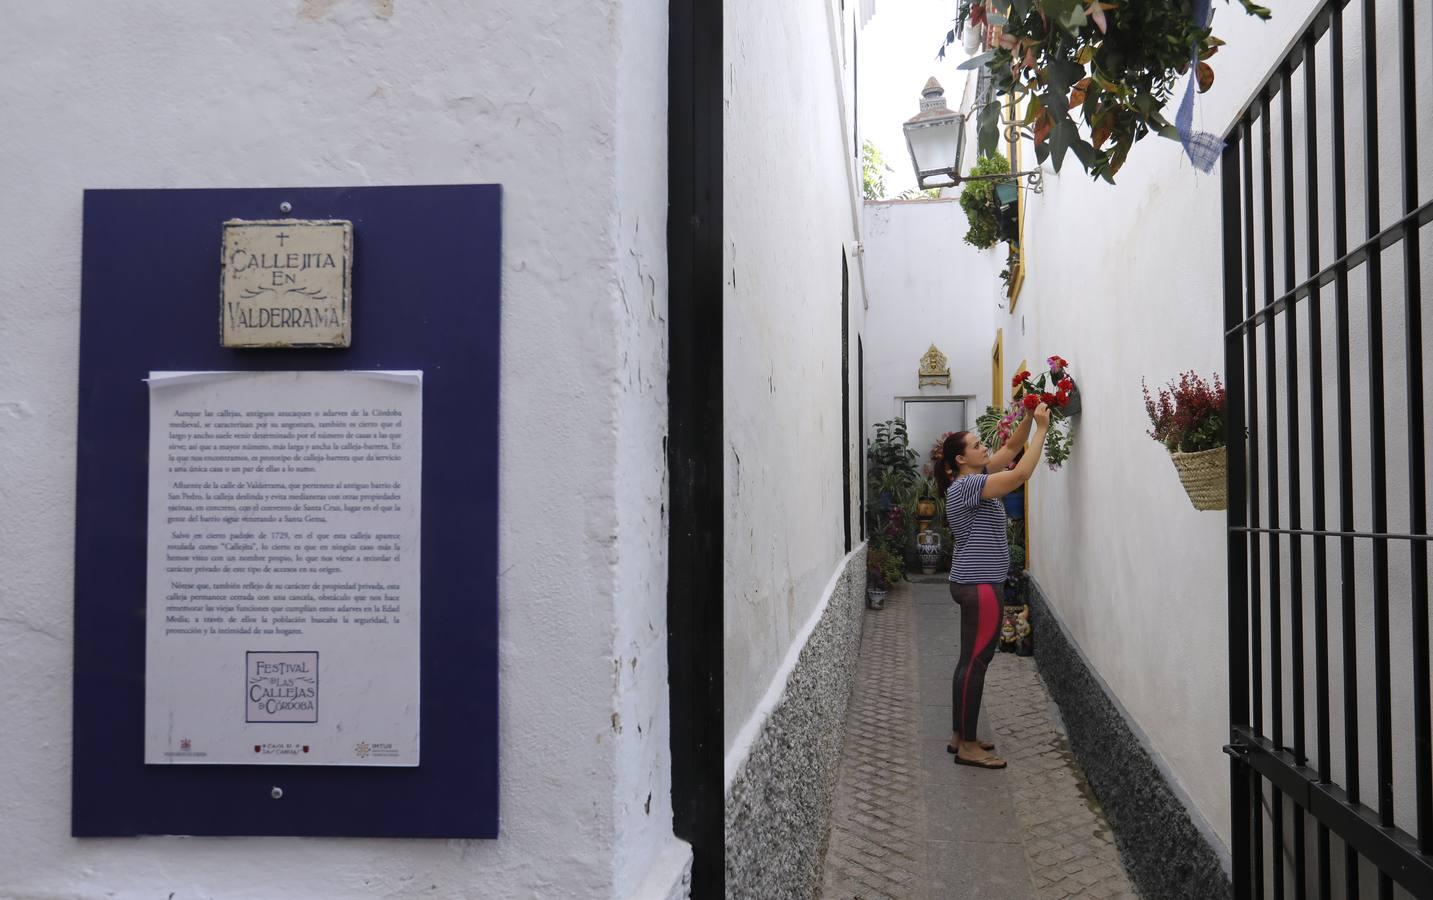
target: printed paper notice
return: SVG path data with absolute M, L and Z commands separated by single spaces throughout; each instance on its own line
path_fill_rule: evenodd
M 150 410 L 145 744 L 146 764 L 419 765 L 421 372 L 155 372 L 150 377 Z

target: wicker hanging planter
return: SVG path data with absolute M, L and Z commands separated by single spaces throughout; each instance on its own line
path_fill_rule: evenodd
M 1227 456 L 1225 447 L 1221 446 L 1208 450 L 1190 453 L 1171 452 L 1170 456 L 1182 483 L 1194 507 L 1198 510 L 1225 510 L 1227 506 Z

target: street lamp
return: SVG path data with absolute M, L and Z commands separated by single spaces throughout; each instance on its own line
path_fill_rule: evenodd
M 950 110 L 946 105 L 943 88 L 935 78 L 931 77 L 923 89 L 919 113 L 904 123 L 903 128 L 920 190 L 952 186 L 960 183 L 959 172 L 965 143 L 966 119 L 964 115 Z
M 948 109 L 944 97 L 944 90 L 935 78 L 931 77 L 923 88 L 919 113 L 904 123 L 903 128 L 920 189 L 952 187 L 967 181 L 993 181 L 1009 185 L 1012 193 L 1019 178 L 1028 178 L 1031 192 L 1042 193 L 1042 177 L 1039 169 L 1005 174 L 966 176 L 960 174 L 966 138 L 967 115 Z

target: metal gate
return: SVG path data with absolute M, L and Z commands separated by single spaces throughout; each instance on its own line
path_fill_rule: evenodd
M 1233 875 L 1235 897 L 1433 897 L 1433 756 L 1430 751 L 1428 460 L 1425 454 L 1423 283 L 1433 277 L 1432 146 L 1419 147 L 1419 127 L 1433 139 L 1433 97 L 1415 97 L 1433 54 L 1433 13 L 1427 0 L 1328 0 L 1237 117 L 1222 158 L 1223 258 L 1229 466 L 1228 557 Z

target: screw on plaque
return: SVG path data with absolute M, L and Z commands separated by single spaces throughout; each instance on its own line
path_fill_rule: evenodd
M 282 201 L 279 208 L 281 213 L 287 215 L 292 211 L 292 204 L 287 201 Z
M 273 799 L 277 800 L 283 798 L 283 789 L 277 786 L 271 788 L 270 794 Z

